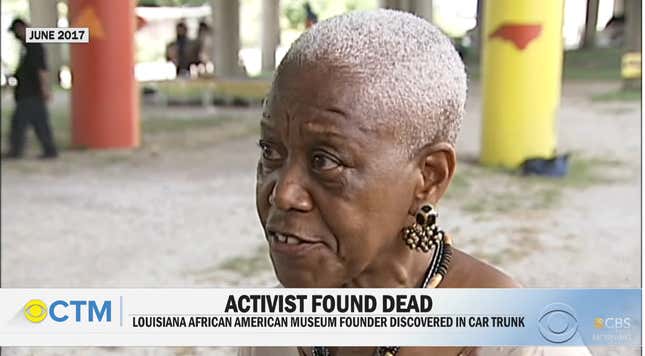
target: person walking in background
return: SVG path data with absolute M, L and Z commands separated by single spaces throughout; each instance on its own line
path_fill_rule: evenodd
M 166 59 L 175 64 L 177 77 L 190 77 L 191 53 L 191 42 L 187 34 L 188 30 L 186 25 L 182 20 L 176 24 L 176 39 L 166 47 Z
M 28 25 L 24 20 L 17 18 L 12 21 L 9 29 L 22 44 L 24 48 L 15 76 L 17 80 L 17 85 L 14 92 L 16 107 L 11 120 L 10 135 L 9 139 L 10 147 L 4 158 L 19 158 L 23 155 L 26 131 L 29 125 L 33 126 L 37 137 L 40 142 L 43 152 L 40 158 L 49 159 L 57 157 L 57 151 L 50 125 L 46 103 L 51 97 L 51 91 L 49 86 L 45 50 L 41 43 L 26 43 L 26 29 Z
M 200 21 L 196 39 L 192 41 L 191 52 L 191 66 L 195 66 L 196 70 L 198 76 L 207 73 L 207 64 L 212 64 L 211 58 L 213 49 L 212 44 L 212 28 L 204 21 Z
M 205 64 L 210 61 L 211 54 L 212 48 L 212 30 L 208 23 L 201 21 L 199 24 L 198 29 L 197 36 L 192 47 L 191 63 L 196 65 Z
M 308 29 L 310 28 L 318 22 L 318 18 L 317 14 L 313 11 L 309 2 L 307 2 L 309 1 L 305 2 L 304 7 L 306 15 L 305 24 L 305 28 Z

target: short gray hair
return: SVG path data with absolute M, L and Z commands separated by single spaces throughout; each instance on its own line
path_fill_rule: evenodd
M 467 80 L 464 65 L 451 42 L 439 29 L 428 22 L 411 14 L 398 11 L 379 9 L 380 10 L 350 12 L 322 21 L 301 35 L 292 45 L 277 69 L 275 79 L 291 64 L 303 66 L 329 65 L 340 70 L 347 70 L 363 82 L 365 86 L 361 91 L 364 100 L 368 100 L 374 112 L 368 113 L 379 125 L 383 124 L 394 128 L 401 143 L 408 147 L 408 152 L 430 143 L 443 142 L 455 144 L 464 114 L 467 86 Z

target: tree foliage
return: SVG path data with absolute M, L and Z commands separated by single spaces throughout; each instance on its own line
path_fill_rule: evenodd
M 281 0 L 282 11 L 284 16 L 288 20 L 289 28 L 296 30 L 303 30 L 306 16 L 304 4 L 308 2 L 313 10 L 317 15 L 320 21 L 348 11 L 359 10 L 373 9 L 378 7 L 378 0 L 348 0 L 340 1 L 318 0 Z

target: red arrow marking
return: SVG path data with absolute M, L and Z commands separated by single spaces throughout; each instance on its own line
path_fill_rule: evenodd
M 542 32 L 542 24 L 501 24 L 494 32 L 489 35 L 489 39 L 498 38 L 512 42 L 520 51 L 525 49 L 531 41 L 535 40 Z

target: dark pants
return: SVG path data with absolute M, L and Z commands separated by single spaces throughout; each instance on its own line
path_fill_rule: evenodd
M 22 155 L 24 148 L 26 132 L 29 125 L 33 126 L 37 137 L 40 143 L 44 155 L 56 155 L 57 152 L 49 122 L 49 117 L 45 101 L 41 98 L 37 97 L 30 97 L 17 100 L 16 104 L 16 108 L 11 120 L 9 155 L 18 156 Z

